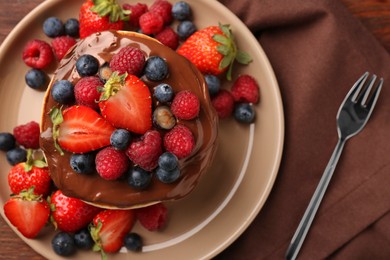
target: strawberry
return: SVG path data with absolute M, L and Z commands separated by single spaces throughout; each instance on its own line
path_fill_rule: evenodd
M 35 238 L 48 221 L 50 214 L 50 209 L 49 205 L 46 200 L 42 199 L 42 196 L 38 196 L 33 193 L 34 187 L 26 191 L 23 191 L 17 195 L 11 197 L 4 205 L 4 211 L 5 215 L 11 223 L 14 226 L 18 229 L 21 234 L 27 238 Z
M 69 197 L 64 195 L 61 190 L 57 190 L 50 198 L 50 206 L 52 213 L 52 221 L 55 227 L 65 232 L 75 232 L 87 226 L 92 220 L 101 210 L 101 209 L 91 205 L 87 204 L 81 200 L 76 198 Z
M 56 108 L 56 107 L 51 110 L 50 115 L 53 122 L 53 136 L 56 148 L 62 153 L 62 148 L 73 153 L 83 153 L 95 150 L 109 145 L 111 133 L 116 129 L 111 125 L 94 110 L 91 108 L 84 106 L 79 106 L 75 105 L 66 109 L 61 113 L 60 109 Z
M 24 190 L 31 189 L 29 188 L 34 187 L 34 193 L 37 195 L 47 196 L 50 192 L 51 180 L 49 173 L 49 170 L 46 163 L 41 160 L 33 160 L 32 150 L 28 148 L 27 153 L 27 161 L 18 164 L 12 167 L 8 174 L 8 183 L 11 190 L 13 194 L 18 194 Z
M 210 26 L 196 32 L 189 37 L 179 48 L 177 52 L 191 61 L 202 73 L 206 74 L 219 75 L 227 71 L 227 79 L 230 80 L 234 62 L 236 61 L 242 64 L 247 64 L 252 61 L 251 57 L 245 52 L 238 50 L 231 30 L 228 25 L 220 25 L 218 26 Z
M 100 251 L 103 259 L 106 257 L 105 253 L 114 253 L 120 250 L 124 243 L 124 237 L 129 233 L 133 226 L 135 221 L 135 215 L 133 210 L 104 210 L 95 216 L 90 227 L 91 236 L 95 242 L 93 249 L 95 251 Z
M 82 5 L 79 12 L 79 28 L 80 38 L 82 39 L 94 33 L 99 32 L 106 30 L 122 30 L 124 27 L 124 21 L 128 21 L 130 12 L 129 10 L 123 10 L 119 4 L 117 4 L 115 0 L 86 0 Z
M 152 103 L 151 94 L 148 87 L 137 77 L 133 75 L 125 73 L 120 75 L 116 72 L 114 72 L 103 88 L 99 103 L 100 110 L 103 117 L 114 126 L 117 128 L 123 128 L 138 134 L 143 134 L 152 127 Z

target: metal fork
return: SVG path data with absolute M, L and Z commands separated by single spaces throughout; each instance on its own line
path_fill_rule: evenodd
M 309 204 L 286 252 L 286 259 L 296 259 L 297 256 L 307 234 L 324 195 L 345 144 L 348 139 L 357 134 L 363 129 L 371 115 L 380 93 L 383 83 L 383 78 L 380 79 L 373 91 L 371 91 L 378 76 L 373 75 L 370 79 L 367 84 L 365 84 L 369 75 L 368 71 L 361 76 L 353 86 L 345 98 L 339 109 L 336 119 L 337 119 L 338 142 L 328 164 L 314 193 Z

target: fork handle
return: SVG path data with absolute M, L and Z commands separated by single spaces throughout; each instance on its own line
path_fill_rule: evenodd
M 333 175 L 334 171 L 339 159 L 345 143 L 347 139 L 339 139 L 331 157 L 327 165 L 319 183 L 302 218 L 300 223 L 291 241 L 285 257 L 286 259 L 291 260 L 296 259 L 297 256 L 307 234 L 324 195 L 330 181 Z

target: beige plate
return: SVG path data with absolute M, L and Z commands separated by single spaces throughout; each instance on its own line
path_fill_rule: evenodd
M 195 22 L 199 29 L 219 22 L 231 24 L 240 48 L 250 53 L 254 60 L 249 66 L 236 66 L 235 77 L 240 73 L 252 74 L 260 82 L 261 92 L 261 102 L 256 106 L 257 114 L 256 123 L 249 126 L 242 126 L 232 120 L 223 120 L 220 124 L 219 146 L 214 164 L 194 192 L 184 199 L 167 205 L 170 211 L 169 223 L 162 232 L 148 232 L 137 224 L 134 229 L 143 236 L 145 245 L 143 253 L 128 253 L 124 250 L 109 259 L 126 259 L 130 256 L 142 259 L 200 259 L 213 257 L 233 242 L 248 226 L 261 209 L 269 194 L 277 174 L 282 154 L 284 135 L 284 126 L 283 109 L 278 85 L 268 60 L 261 47 L 245 25 L 234 15 L 217 1 L 203 0 L 188 0 L 193 8 Z M 0 49 L 0 69 L 2 77 L 0 83 L 0 132 L 11 131 L 14 126 L 34 120 L 39 121 L 41 104 L 44 93 L 32 90 L 25 85 L 24 76 L 28 69 L 21 60 L 22 50 L 27 41 L 35 38 L 51 41 L 42 32 L 42 23 L 48 16 L 57 16 L 64 20 L 78 16 L 78 11 L 81 1 L 46 1 L 24 18 L 5 40 Z M 28 245 L 48 259 L 58 258 L 51 249 L 50 241 L 54 233 L 49 226 L 37 239 L 29 240 L 23 238 Z M 9 168 L 4 153 L 0 156 L 0 212 L 4 217 L 3 206 L 10 193 L 7 183 L 7 174 Z M 73 258 L 93 259 L 100 259 L 100 254 L 89 252 L 79 252 Z M 225 87 L 230 88 L 230 83 L 225 83 Z M 144 1 L 150 5 L 152 1 Z

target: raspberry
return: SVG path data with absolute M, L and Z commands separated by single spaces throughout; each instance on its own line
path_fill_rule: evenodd
M 252 77 L 248 75 L 240 75 L 235 81 L 232 87 L 231 92 L 236 102 L 241 102 L 258 103 L 259 101 L 259 87 L 255 79 Z
M 162 16 L 165 26 L 171 23 L 173 19 L 172 14 L 172 4 L 169 2 L 165 0 L 157 0 L 151 5 L 150 10 L 150 12 L 153 12 L 158 14 Z
M 130 164 L 128 159 L 126 155 L 122 152 L 117 150 L 112 147 L 106 147 L 98 152 L 95 159 L 96 169 L 101 177 L 107 180 L 114 180 L 120 178 L 127 170 Z
M 136 216 L 141 225 L 145 228 L 150 231 L 156 231 L 162 229 L 165 225 L 167 221 L 168 211 L 167 207 L 163 204 L 162 203 L 158 203 L 153 205 L 141 208 L 136 209 Z
M 100 97 L 100 93 L 98 90 L 99 87 L 103 87 L 103 84 L 98 77 L 94 76 L 90 76 L 88 77 L 84 77 L 79 80 L 76 84 L 74 88 L 74 93 L 76 101 L 77 104 L 87 106 L 93 109 L 98 109 L 99 107 L 98 103 L 95 101 L 98 101 Z
M 162 153 L 162 146 L 161 148 L 162 141 L 161 136 L 159 132 L 155 130 L 150 130 L 145 133 L 138 141 L 133 142 L 127 150 L 126 153 L 132 162 L 147 171 L 150 171 L 157 167 L 159 157 Z
M 141 50 L 137 48 L 130 46 L 126 46 L 120 50 L 117 54 L 113 55 L 113 56 L 110 62 L 110 66 L 113 71 L 117 71 L 121 74 L 126 73 L 138 76 L 142 73 L 145 63 L 145 57 Z
M 229 91 L 222 89 L 217 93 L 217 95 L 216 96 L 212 98 L 212 104 L 215 109 L 216 110 L 218 115 L 221 119 L 229 117 L 232 113 L 234 108 L 234 99 L 232 95 Z
M 56 57 L 59 61 L 63 58 L 70 48 L 76 44 L 76 40 L 73 38 L 69 36 L 59 36 L 61 37 L 56 37 L 52 42 L 52 47 Z
M 143 33 L 150 35 L 151 34 L 156 34 L 163 30 L 164 24 L 163 18 L 160 14 L 153 12 L 149 11 L 141 15 L 140 19 L 139 20 L 140 27 Z
M 16 126 L 13 130 L 13 134 L 17 142 L 25 148 L 38 149 L 39 147 L 39 142 L 40 130 L 39 125 L 36 121 L 32 121 L 23 125 Z
M 164 137 L 164 146 L 167 151 L 172 153 L 174 154 L 180 159 L 184 158 L 190 155 L 195 146 L 195 139 L 190 129 L 183 125 L 176 125 L 173 129 L 168 132 Z
M 129 20 L 129 24 L 130 26 L 135 28 L 139 28 L 139 20 L 140 16 L 148 11 L 148 8 L 146 4 L 138 3 L 134 5 L 126 4 L 124 4 L 123 7 L 124 10 L 130 10 L 131 12 L 131 14 Z
M 51 46 L 47 43 L 43 41 L 35 39 L 36 40 L 29 41 L 24 48 L 22 55 L 22 58 L 26 65 L 37 69 L 43 69 L 47 67 L 54 59 L 54 57 Z
M 200 108 L 200 102 L 197 96 L 192 92 L 188 90 L 184 90 L 177 93 L 172 102 L 171 106 L 171 110 L 174 115 L 178 118 L 180 119 L 189 120 L 193 119 L 198 116 Z
M 156 39 L 165 45 L 169 47 L 175 51 L 179 44 L 179 37 L 175 31 L 170 27 L 167 27 L 164 29 L 155 36 Z

